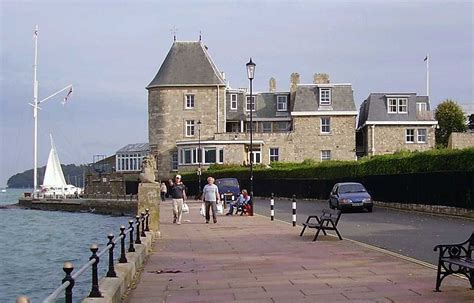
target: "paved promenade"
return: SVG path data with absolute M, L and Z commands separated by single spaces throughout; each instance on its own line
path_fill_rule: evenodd
M 167 201 L 161 207 L 161 236 L 147 262 L 135 289 L 131 291 L 125 301 L 129 303 L 174 302 L 279 302 L 428 302 L 474 302 L 474 290 L 469 290 L 469 281 L 450 276 L 444 280 L 440 292 L 434 292 L 436 270 L 362 246 L 348 240 L 339 241 L 336 237 L 321 236 L 313 243 L 314 230 L 305 233 L 304 237 L 299 237 L 301 226 L 296 227 L 258 215 L 252 217 L 242 216 L 218 216 L 218 224 L 205 224 L 204 218 L 199 215 L 200 203 L 189 203 L 190 214 L 185 215 L 183 225 L 172 224 L 171 202 Z

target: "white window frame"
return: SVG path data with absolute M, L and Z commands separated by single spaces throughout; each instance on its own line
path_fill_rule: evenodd
M 330 134 L 331 132 L 331 121 L 330 117 L 321 117 L 320 120 L 321 125 L 320 126 L 320 133 L 323 134 Z M 327 122 L 327 123 L 324 122 L 328 121 Z
M 272 131 L 272 122 L 268 121 L 264 121 L 263 123 L 262 121 L 262 132 L 267 133 L 271 133 Z M 269 128 L 268 128 L 264 126 L 269 126 Z
M 426 112 L 427 110 L 427 103 L 423 102 L 418 102 L 416 103 L 417 107 L 417 112 Z
M 286 132 L 290 131 L 291 127 L 291 126 L 290 122 L 286 121 L 280 121 L 276 122 L 276 131 L 279 132 Z M 285 124 L 285 128 L 283 129 L 279 126 L 283 124 L 284 122 Z
M 188 137 L 194 137 L 195 135 L 195 120 L 185 120 L 185 136 Z
M 254 150 L 252 151 L 253 159 L 253 164 L 261 164 L 262 157 L 261 156 L 261 150 Z M 250 150 L 249 149 L 247 156 L 249 160 L 250 158 Z M 259 160 L 258 162 L 256 161 Z M 249 163 L 250 165 L 250 162 Z
M 195 107 L 195 94 L 185 94 L 185 101 L 184 99 L 185 105 L 185 109 L 194 109 Z
M 408 98 L 402 97 L 404 98 L 400 98 L 391 97 L 387 98 L 387 113 L 392 114 L 407 114 L 408 112 Z
M 249 96 L 247 96 L 246 99 L 246 111 L 249 112 L 251 107 L 252 109 L 252 111 L 255 112 L 255 96 L 252 96 L 252 101 L 251 102 L 251 97 Z
M 238 103 L 237 98 L 238 95 L 236 94 L 232 94 L 228 95 L 230 96 L 230 110 L 237 110 Z
M 331 150 L 321 150 L 321 161 L 327 161 L 331 160 Z
M 270 162 L 278 162 L 279 160 L 279 148 L 270 148 L 269 151 L 269 158 Z
M 287 111 L 288 99 L 289 98 L 285 95 L 278 95 L 277 98 L 277 111 Z
M 319 91 L 319 105 L 331 105 L 332 102 L 331 97 L 331 89 L 329 88 L 320 88 Z
M 415 143 L 415 129 L 406 129 L 405 134 L 405 142 L 409 144 Z
M 427 141 L 427 129 L 425 128 L 420 128 L 422 129 L 417 129 L 417 143 L 426 143 Z M 421 134 L 420 134 L 420 131 L 425 133 Z

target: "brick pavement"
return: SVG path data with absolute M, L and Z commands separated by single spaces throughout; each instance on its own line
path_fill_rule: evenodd
M 474 290 L 470 290 L 468 281 L 451 276 L 444 280 L 440 292 L 434 292 L 436 270 L 368 248 L 347 240 L 339 241 L 336 237 L 321 236 L 313 243 L 314 230 L 305 233 L 304 237 L 299 237 L 300 226 L 295 227 L 280 221 L 272 221 L 266 216 L 219 216 L 217 224 L 207 224 L 199 214 L 200 203 L 188 203 L 191 213 L 184 216 L 183 225 L 173 225 L 170 201 L 161 205 L 161 238 L 155 244 L 154 251 L 150 256 L 135 288 L 131 290 L 125 301 L 129 303 L 171 302 L 262 302 L 288 302 L 292 303 L 309 302 L 474 302 Z

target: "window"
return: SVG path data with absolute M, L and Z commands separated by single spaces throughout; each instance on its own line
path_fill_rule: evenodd
M 239 123 L 231 123 L 231 132 L 235 133 L 240 132 L 240 127 Z
M 257 127 L 257 123 L 254 121 L 252 121 L 252 132 L 256 132 Z M 246 132 L 250 132 L 250 122 L 251 121 L 245 123 Z
M 320 88 L 319 93 L 320 91 L 319 100 L 319 104 L 322 105 L 331 105 L 331 89 L 329 88 Z
M 181 163 L 186 164 L 192 164 L 193 162 L 193 157 L 192 159 L 193 152 L 192 154 L 192 149 L 188 148 L 186 149 L 182 149 Z
M 270 162 L 279 161 L 279 148 L 270 148 Z
M 195 95 L 193 94 L 186 94 L 185 97 L 185 109 L 194 109 L 195 105 Z
M 405 98 L 399 98 L 398 101 L 398 112 L 401 113 L 407 113 L 407 99 Z
M 321 161 L 327 161 L 331 160 L 331 150 L 322 150 L 321 153 Z
M 247 96 L 246 101 L 247 99 L 246 104 L 246 111 L 251 111 L 249 110 L 255 111 L 255 96 L 252 96 L 252 98 L 249 96 Z
M 277 111 L 287 111 L 287 96 L 277 96 Z
M 331 132 L 330 125 L 330 118 L 328 117 L 324 117 L 322 118 L 321 119 L 321 133 L 324 134 L 329 134 Z
M 416 103 L 417 105 L 417 112 L 423 112 L 427 111 L 427 104 L 423 102 L 418 102 Z
M 237 110 L 237 94 L 230 94 L 230 109 L 233 110 Z
M 290 123 L 286 121 L 280 121 L 282 122 L 277 122 L 276 124 L 278 132 L 279 131 L 289 131 L 290 129 Z
M 194 120 L 186 120 L 186 126 L 185 135 L 188 137 L 194 136 L 195 134 L 195 124 Z
M 420 143 L 426 143 L 427 131 L 426 129 L 418 129 L 417 132 L 417 142 Z
M 204 151 L 204 163 L 208 164 L 215 163 L 216 163 L 216 148 L 205 148 Z
M 267 132 L 267 133 L 272 131 L 272 123 L 270 122 L 262 122 L 262 132 Z
M 388 98 L 388 113 L 405 113 L 409 112 L 407 110 L 408 99 L 406 98 Z
M 414 143 L 415 141 L 415 130 L 413 129 L 406 129 L 406 143 Z
M 178 169 L 178 154 L 177 152 L 173 152 L 171 156 L 171 168 L 173 171 L 177 171 Z
M 252 151 L 253 157 L 253 164 L 260 164 L 261 162 L 261 151 L 259 150 L 254 150 Z M 250 159 L 250 149 L 248 152 L 248 158 Z M 250 165 L 250 160 L 249 162 Z
M 388 101 L 388 113 L 397 113 L 397 99 L 391 98 L 389 98 Z

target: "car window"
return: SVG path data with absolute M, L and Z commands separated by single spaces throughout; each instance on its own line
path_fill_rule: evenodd
M 340 194 L 349 193 L 362 192 L 366 192 L 365 188 L 360 184 L 344 184 L 346 185 L 341 185 L 339 188 L 339 192 Z
M 226 186 L 230 187 L 235 186 L 239 186 L 237 180 L 233 179 L 227 179 L 223 180 L 216 180 L 216 184 L 222 186 Z

